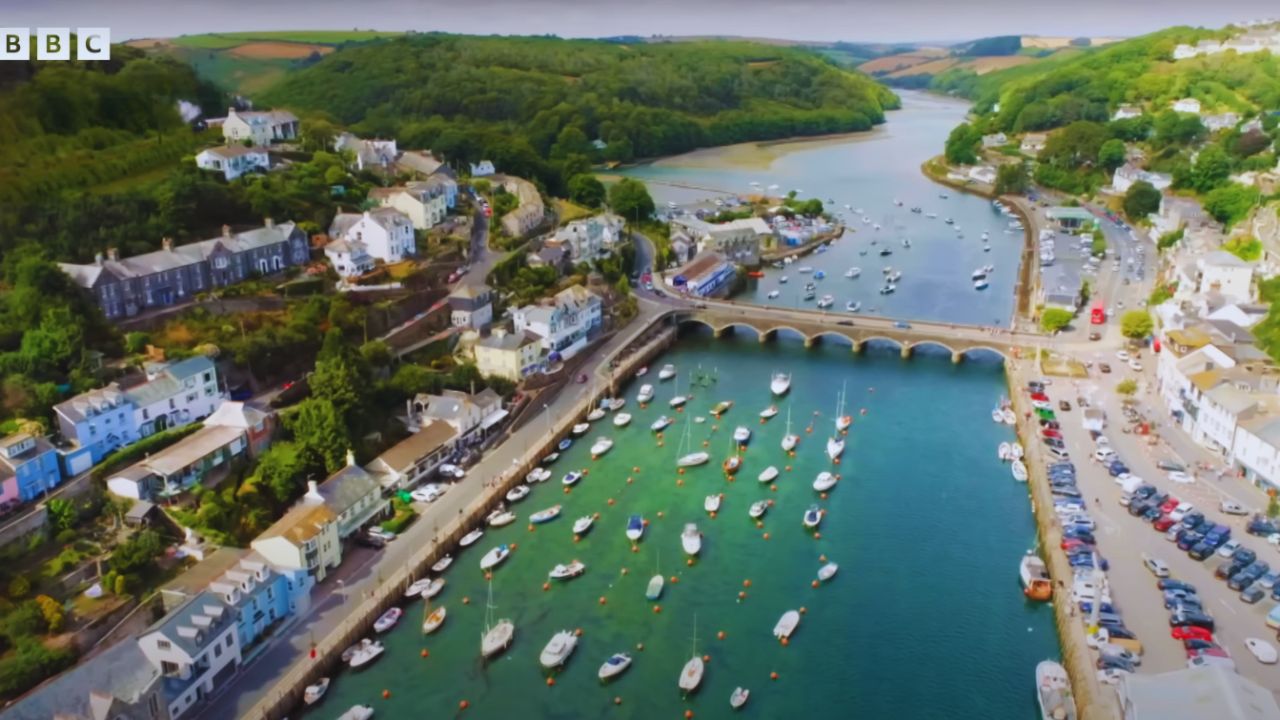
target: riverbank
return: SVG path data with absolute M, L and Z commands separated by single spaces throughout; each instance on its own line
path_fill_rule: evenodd
M 924 162 L 921 166 L 922 173 L 935 182 L 952 188 L 956 190 L 988 199 L 993 199 L 997 197 L 993 187 L 969 182 L 960 182 L 948 177 L 944 169 L 949 166 L 942 160 L 942 156 L 936 156 Z
M 760 258 L 761 264 L 775 262 L 790 257 L 797 257 L 805 255 L 815 250 L 820 246 L 834 240 L 841 238 L 846 230 L 845 226 L 841 224 L 836 226 L 834 230 L 816 235 L 808 242 L 798 246 L 789 246 L 761 252 Z

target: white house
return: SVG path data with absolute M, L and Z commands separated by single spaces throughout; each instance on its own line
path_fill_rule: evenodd
M 693 247 L 687 250 L 687 255 L 692 256 L 706 252 L 718 253 L 734 262 L 746 265 L 758 264 L 761 252 L 774 238 L 773 229 L 762 218 L 754 217 L 737 219 L 723 223 L 710 223 L 695 217 L 688 216 L 671 219 L 674 243 L 676 233 L 682 234 L 693 241 Z
M 1002 132 L 998 132 L 993 134 L 989 134 L 982 137 L 982 144 L 984 148 L 995 148 L 1008 144 L 1008 137 Z
M 337 567 L 342 562 L 342 543 L 338 533 L 337 515 L 324 504 L 302 502 L 296 505 L 271 526 L 251 542 L 251 547 L 275 566 L 296 570 L 303 570 L 313 575 L 317 581 L 323 580 L 329 571 Z
M 968 178 L 974 181 L 985 184 L 995 184 L 997 177 L 997 172 L 995 168 L 991 166 L 975 166 L 968 171 Z
M 400 489 L 414 487 L 431 475 L 452 453 L 458 435 L 456 430 L 446 422 L 432 419 L 411 436 L 390 448 L 366 465 L 365 469 L 376 477 L 384 489 Z
M 1172 104 L 1172 109 L 1176 112 L 1199 115 L 1201 112 L 1201 104 L 1199 100 L 1194 98 L 1184 98 L 1176 101 Z
M 221 172 L 227 181 L 233 180 L 248 172 L 259 169 L 264 170 L 269 168 L 269 155 L 264 146 L 246 147 L 239 145 L 208 147 L 195 156 L 196 166 L 202 169 Z
M 611 214 L 604 214 L 594 217 L 570 222 L 556 231 L 553 243 L 569 250 L 570 255 L 575 261 L 595 259 L 598 255 L 611 251 L 621 238 L 624 222 L 621 217 Z
M 1037 156 L 1044 148 L 1047 141 L 1047 135 L 1042 133 L 1026 133 L 1021 140 L 1020 148 L 1021 152 L 1028 155 Z
M 478 163 L 474 163 L 470 164 L 471 177 L 487 177 L 495 174 L 496 170 L 494 164 L 488 160 L 482 160 Z
M 475 394 L 452 390 L 445 390 L 439 395 L 422 393 L 415 396 L 411 408 L 419 424 L 424 426 L 433 421 L 443 421 L 455 430 L 460 444 L 468 445 L 480 442 L 490 430 L 509 414 L 502 406 L 502 398 L 489 387 Z
M 184 716 L 199 701 L 218 692 L 220 686 L 236 675 L 235 671 L 242 661 L 235 609 L 226 605 L 216 593 L 205 591 L 196 595 L 145 631 L 137 640 L 140 649 L 149 662 L 159 669 L 173 691 L 167 693 L 169 717 L 175 720 Z
M 1202 124 L 1210 131 L 1215 131 L 1233 128 L 1241 121 L 1239 115 L 1233 112 L 1228 112 L 1216 114 L 1204 115 L 1201 119 Z
M 1237 427 L 1231 453 L 1235 461 L 1244 471 L 1245 477 L 1251 481 L 1267 489 L 1280 489 L 1280 416 L 1269 407 L 1268 410 L 1240 423 Z
M 366 140 L 344 131 L 334 140 L 334 147 L 336 151 L 347 151 L 353 154 L 356 167 L 360 170 L 374 170 L 389 171 L 395 166 L 398 155 L 396 140 L 370 139 Z
M 1176 275 L 1179 285 L 1174 299 L 1187 300 L 1193 295 L 1215 292 L 1234 302 L 1250 302 L 1253 298 L 1253 283 L 1254 265 L 1226 251 L 1216 250 L 1177 266 Z
M 543 304 L 526 306 L 513 311 L 513 321 L 516 332 L 528 331 L 540 337 L 544 348 L 550 353 L 557 353 L 563 358 L 568 358 L 586 346 L 589 337 L 602 326 L 602 303 L 599 297 L 581 285 L 575 285 L 559 293 Z
M 329 233 L 332 238 L 363 243 L 368 256 L 389 263 L 400 263 L 405 257 L 416 254 L 416 247 L 413 224 L 409 217 L 395 208 L 383 207 L 361 213 L 339 213 L 332 222 Z
M 251 141 L 255 146 L 265 147 L 275 141 L 297 139 L 299 131 L 299 119 L 288 111 L 238 111 L 234 108 L 230 108 L 222 126 L 224 138 L 231 142 Z
M 376 519 L 389 513 L 390 501 L 382 495 L 379 481 L 355 463 L 353 452 L 347 451 L 347 465 L 331 475 L 323 482 L 319 484 L 309 480 L 308 491 L 302 498 L 303 504 L 323 505 L 336 516 L 338 539 L 345 539 Z
M 224 402 L 225 394 L 219 385 L 216 367 L 208 357 L 198 356 L 173 363 L 150 363 L 146 365 L 146 382 L 126 389 L 126 395 L 134 403 L 135 423 L 142 438 L 167 429 L 188 425 L 211 415 Z
M 1135 182 L 1144 181 L 1152 185 L 1155 189 L 1163 191 L 1172 185 L 1172 177 L 1166 174 L 1147 171 L 1131 163 L 1126 163 L 1115 170 L 1113 176 L 1112 189 L 1115 194 L 1125 194 Z
M 463 282 L 448 297 L 451 313 L 451 324 L 455 327 L 465 327 L 480 329 L 490 324 L 493 318 L 492 306 L 493 290 L 484 284 L 473 284 Z
M 473 349 L 478 370 L 485 376 L 493 375 L 517 382 L 538 370 L 541 366 L 542 347 L 538 337 L 526 332 L 508 332 L 503 329 L 495 329 L 490 336 L 479 341 Z
M 1140 117 L 1144 114 L 1141 108 L 1133 105 L 1120 105 L 1112 116 L 1112 120 L 1122 120 Z
M 1204 373 L 1234 368 L 1235 360 L 1214 345 L 1208 344 L 1194 349 L 1166 341 L 1157 360 L 1157 384 L 1161 399 L 1175 421 L 1188 434 L 1193 433 L 1198 413 L 1199 390 L 1193 382 L 1193 378 L 1205 379 Z
M 1252 416 L 1251 411 L 1257 406 L 1261 398 L 1246 386 L 1240 386 L 1230 381 L 1220 381 L 1208 390 L 1203 392 L 1199 405 L 1199 411 L 1192 437 L 1195 441 L 1214 451 L 1228 456 L 1234 444 L 1234 437 L 1237 425 L 1244 416 Z
M 1198 225 L 1206 223 L 1210 220 L 1197 199 L 1193 198 L 1164 194 L 1161 199 L 1158 211 L 1148 216 L 1152 224 L 1155 237 L 1177 231 L 1187 225 Z
M 331 265 L 340 276 L 344 278 L 358 277 L 373 270 L 375 266 L 374 259 L 368 254 L 367 247 L 363 242 L 337 239 L 327 244 L 324 249 L 325 254 Z

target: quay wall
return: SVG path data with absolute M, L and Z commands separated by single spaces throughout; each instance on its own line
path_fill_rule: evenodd
M 761 252 L 760 257 L 761 264 L 781 260 L 790 257 L 798 257 L 811 252 L 824 243 L 840 238 L 846 230 L 846 226 L 842 224 L 829 232 L 816 235 L 808 242 L 797 246 L 784 246 Z
M 924 162 L 921 166 L 921 172 L 935 182 L 949 187 L 958 191 L 989 199 L 996 199 L 994 192 L 968 182 L 960 182 L 933 171 L 933 165 L 937 163 L 947 165 L 941 156 L 936 156 Z

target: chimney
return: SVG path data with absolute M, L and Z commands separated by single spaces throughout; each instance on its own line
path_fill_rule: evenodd
M 222 227 L 222 237 L 227 238 L 231 238 L 231 229 L 229 225 L 224 224 Z
M 308 490 L 304 497 L 304 502 L 311 503 L 323 503 L 324 499 L 318 490 L 318 484 L 313 480 L 308 480 Z
M 264 218 L 264 223 L 265 227 L 269 229 L 274 228 L 274 219 L 269 217 Z
M 162 246 L 163 250 L 168 251 L 173 251 L 173 239 L 170 237 L 163 237 L 162 240 Z
M 354 453 L 351 449 L 348 449 L 346 456 L 347 462 L 348 467 L 354 467 L 356 464 Z
M 118 261 L 118 249 L 114 247 L 108 247 L 106 253 L 107 251 L 107 259 L 111 261 Z
M 102 266 L 104 258 L 103 253 L 99 252 L 94 254 L 94 264 L 97 266 Z

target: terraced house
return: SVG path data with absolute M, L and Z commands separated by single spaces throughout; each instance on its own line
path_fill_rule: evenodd
M 115 249 L 108 249 L 105 258 L 99 253 L 92 264 L 59 263 L 59 267 L 79 285 L 90 291 L 108 318 L 131 317 L 151 309 L 179 304 L 199 294 L 238 283 L 250 278 L 278 273 L 289 267 L 307 262 L 309 255 L 307 235 L 291 222 L 277 224 L 267 217 L 262 227 L 235 233 L 225 224 L 219 237 L 184 245 L 175 245 L 171 238 L 163 238 L 161 250 L 121 259 Z

